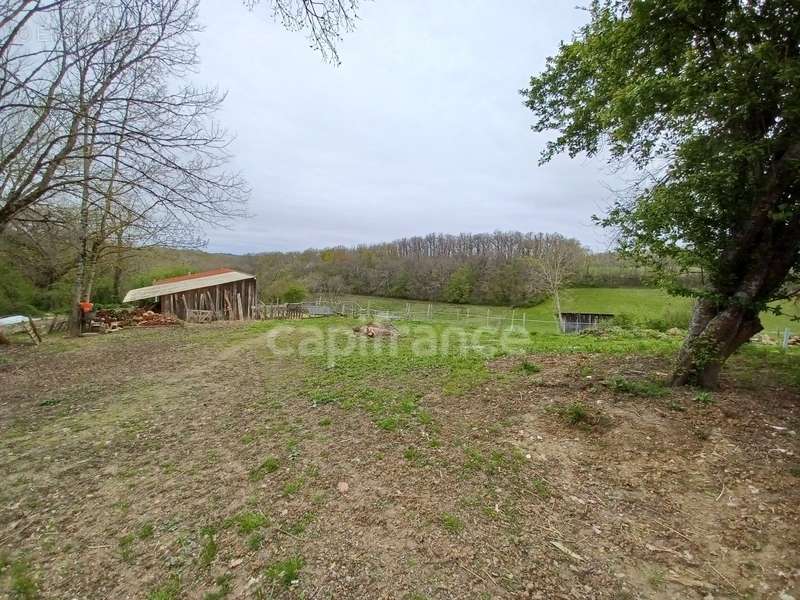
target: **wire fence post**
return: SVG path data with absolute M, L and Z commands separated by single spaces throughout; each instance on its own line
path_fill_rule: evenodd
M 785 328 L 783 334 L 782 348 L 785 349 L 789 348 L 788 347 L 789 339 L 789 332 L 788 328 Z
M 487 328 L 489 325 L 490 311 L 491 310 L 487 308 L 486 320 L 486 324 Z
M 527 333 L 526 318 L 526 314 L 527 313 L 523 312 L 522 321 L 522 327 Z

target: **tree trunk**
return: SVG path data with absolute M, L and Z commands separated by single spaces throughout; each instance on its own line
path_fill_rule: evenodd
M 75 337 L 81 334 L 82 309 L 79 304 L 83 299 L 89 249 L 88 244 L 90 185 L 89 181 L 91 161 L 89 143 L 90 136 L 89 131 L 89 116 L 85 115 L 83 130 L 83 142 L 82 157 L 83 173 L 80 220 L 78 268 L 72 294 L 72 307 L 69 322 L 69 335 Z
M 711 300 L 701 299 L 696 303 L 688 333 L 680 351 L 672 380 L 672 385 L 694 385 L 708 389 L 716 389 L 719 385 L 719 376 L 725 360 L 754 335 L 763 329 L 757 312 L 735 305 L 721 308 Z
M 558 286 L 554 290 L 554 305 L 557 317 L 557 330 L 560 334 L 561 330 L 561 325 L 562 321 L 560 300 Z

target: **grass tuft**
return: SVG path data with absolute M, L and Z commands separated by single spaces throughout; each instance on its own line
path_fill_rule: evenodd
M 650 380 L 644 381 L 640 381 L 627 379 L 621 376 L 613 376 L 607 383 L 608 387 L 613 391 L 619 393 L 623 393 L 636 396 L 653 398 L 662 397 L 668 394 L 668 390 L 662 383 Z
M 272 581 L 277 582 L 288 588 L 299 579 L 299 574 L 305 563 L 301 556 L 295 556 L 284 560 L 273 563 L 266 568 L 265 573 L 266 578 Z
M 177 600 L 180 596 L 181 584 L 178 576 L 172 576 L 165 582 L 150 592 L 147 597 L 147 600 Z
M 250 481 L 256 482 L 264 479 L 266 475 L 274 472 L 278 470 L 280 463 L 278 459 L 274 457 L 268 457 L 256 468 L 250 471 L 249 476 Z
M 535 374 L 541 372 L 541 367 L 533 363 L 527 361 L 523 361 L 519 367 L 521 371 L 527 374 Z
M 268 517 L 262 513 L 258 512 L 243 512 L 226 519 L 226 526 L 236 525 L 239 533 L 244 535 L 252 533 L 257 530 L 268 525 L 269 521 Z
M 710 392 L 706 391 L 700 391 L 695 395 L 694 400 L 703 406 L 707 407 L 715 403 L 715 400 Z
M 455 514 L 445 512 L 440 515 L 440 521 L 442 526 L 450 533 L 457 534 L 464 530 L 465 525 L 461 519 Z

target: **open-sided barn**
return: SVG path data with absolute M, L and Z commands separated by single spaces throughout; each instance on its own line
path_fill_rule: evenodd
M 256 280 L 254 275 L 227 268 L 223 268 L 205 272 L 159 280 L 150 286 L 130 290 L 122 301 L 127 302 L 156 299 L 162 313 L 174 315 L 180 319 L 198 321 L 221 320 L 239 320 L 257 318 L 259 305 Z

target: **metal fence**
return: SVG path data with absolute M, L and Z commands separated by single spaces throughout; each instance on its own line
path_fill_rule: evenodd
M 560 330 L 558 321 L 554 318 L 550 320 L 530 319 L 525 312 L 512 309 L 510 313 L 502 314 L 489 308 L 485 309 L 450 307 L 432 304 L 406 303 L 403 308 L 391 308 L 375 306 L 370 302 L 365 305 L 352 301 L 325 300 L 321 298 L 316 301 L 317 305 L 330 306 L 336 314 L 369 320 L 390 321 L 422 321 L 441 322 L 471 326 L 483 326 L 502 329 L 520 329 L 528 331 L 539 331 L 556 332 Z

